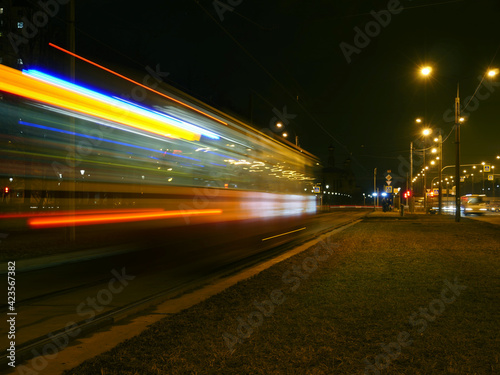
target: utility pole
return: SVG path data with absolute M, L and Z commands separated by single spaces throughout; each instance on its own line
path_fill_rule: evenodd
M 423 188 L 424 208 L 424 214 L 427 214 L 427 193 L 426 182 L 427 172 L 425 168 L 426 166 L 425 162 L 426 156 L 426 146 L 424 142 L 423 155 L 423 163 L 424 167 L 423 178 Z M 425 143 L 425 138 L 424 141 Z
M 455 191 L 455 202 L 456 206 L 455 219 L 456 222 L 460 222 L 460 210 L 461 206 L 460 187 L 460 107 L 459 88 L 459 84 L 457 84 L 457 96 L 455 99 L 455 132 L 456 154 L 455 177 L 456 190 Z
M 413 157 L 413 142 L 411 142 L 410 145 L 410 200 L 409 204 L 410 208 L 410 212 L 413 213 L 414 204 L 413 203 Z
M 440 131 L 438 138 L 439 148 L 439 182 L 438 186 L 439 188 L 438 193 L 438 197 L 439 215 L 443 214 L 442 213 L 442 196 L 443 192 L 442 183 L 442 135 Z

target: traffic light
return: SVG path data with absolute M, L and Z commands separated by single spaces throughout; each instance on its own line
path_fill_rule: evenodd
M 10 189 L 9 188 L 7 185 L 5 188 L 4 186 L 4 193 L 5 195 L 9 194 Z
M 405 199 L 407 199 L 411 197 L 411 192 L 412 191 L 408 190 L 406 191 L 405 191 L 404 195 L 403 195 Z

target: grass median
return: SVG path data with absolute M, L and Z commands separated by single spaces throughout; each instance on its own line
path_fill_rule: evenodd
M 84 363 L 66 374 L 299 374 L 494 374 L 500 372 L 498 326 L 500 306 L 498 299 L 500 292 L 500 227 L 468 220 L 456 224 L 451 217 L 422 216 L 415 219 L 373 217 L 343 231 L 309 249 L 258 274 L 191 308 L 167 317 L 136 337 L 121 344 L 112 350 Z

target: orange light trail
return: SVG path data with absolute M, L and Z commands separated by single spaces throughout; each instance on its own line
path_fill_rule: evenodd
M 223 210 L 217 209 L 206 209 L 204 210 L 187 210 L 165 211 L 157 213 L 150 213 L 146 212 L 142 213 L 105 214 L 95 214 L 75 216 L 63 216 L 38 218 L 38 217 L 28 219 L 28 225 L 32 228 L 48 228 L 72 226 L 77 226 L 103 224 L 120 223 L 127 222 L 153 220 L 165 219 L 169 218 L 189 216 L 200 215 L 214 215 L 221 214 Z
M 146 209 L 120 209 L 98 210 L 78 210 L 74 211 L 68 210 L 37 212 L 24 212 L 4 214 L 0 214 L 0 219 L 22 218 L 31 217 L 48 216 L 75 215 L 98 214 L 120 213 L 157 212 L 164 212 L 164 210 L 160 208 L 153 208 L 149 209 L 145 208 Z
M 75 57 L 79 59 L 102 69 L 110 73 L 128 81 L 134 84 L 144 88 L 154 93 L 184 106 L 203 115 L 212 119 L 224 125 L 227 125 L 227 123 L 212 116 L 198 109 L 176 99 L 165 94 L 140 83 L 118 73 L 112 70 L 94 62 L 67 50 L 52 43 L 49 43 L 49 46 L 53 47 L 63 52 Z
M 124 113 L 123 109 L 89 97 L 38 80 L 25 75 L 19 71 L 0 64 L 0 90 L 26 97 L 38 101 L 97 117 L 103 119 L 126 125 L 170 138 L 181 138 L 192 141 L 198 141 L 202 135 L 175 126 L 166 122 L 160 121 L 142 114 L 129 111 Z

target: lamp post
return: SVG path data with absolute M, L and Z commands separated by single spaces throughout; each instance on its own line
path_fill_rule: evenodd
M 456 186 L 455 201 L 456 208 L 455 213 L 455 221 L 458 222 L 460 221 L 460 199 L 461 201 L 460 192 L 460 126 L 464 119 L 460 115 L 461 111 L 460 107 L 459 84 L 457 84 L 457 94 L 455 100 L 455 145 L 456 143 L 455 182 Z M 484 73 L 481 80 L 474 93 L 470 98 L 468 103 L 465 105 L 464 110 L 468 107 L 472 100 L 475 96 L 483 81 L 486 77 L 493 78 L 499 73 L 499 69 L 490 69 L 485 73 Z M 431 67 L 427 66 L 420 69 L 420 73 L 424 76 L 429 76 L 432 71 Z
M 442 213 L 442 195 L 443 191 L 442 186 L 442 135 L 440 130 L 438 137 L 434 140 L 438 142 L 439 148 L 438 150 L 439 154 L 439 176 L 438 197 L 438 208 L 439 206 L 438 212 L 440 216 Z
M 484 175 L 483 170 L 478 171 L 481 173 L 482 186 L 481 193 L 482 194 L 484 194 Z
M 455 178 L 456 184 L 455 199 L 455 221 L 460 222 L 460 175 L 460 105 L 459 90 L 459 86 L 457 83 L 457 95 L 455 99 L 455 139 L 456 149 Z
M 409 204 L 410 212 L 413 213 L 413 188 L 413 142 L 410 142 L 410 200 Z
M 298 137 L 294 131 L 295 137 L 295 146 L 299 147 L 299 144 Z M 282 135 L 284 138 L 288 138 L 289 135 L 287 131 L 284 131 L 282 134 Z
M 456 188 L 456 206 L 455 221 L 458 222 L 460 221 L 460 169 L 460 125 L 464 120 L 460 115 L 460 107 L 459 88 L 459 84 L 457 84 L 457 96 L 455 99 L 455 132 L 456 154 L 456 166 L 455 170 Z M 494 77 L 498 74 L 499 70 L 497 69 L 489 69 L 483 76 L 476 90 L 464 109 L 466 109 L 468 105 L 477 92 L 483 81 L 486 76 L 490 78 Z
M 425 164 L 426 153 L 427 147 L 426 149 L 425 144 L 424 142 L 423 155 L 424 170 L 423 175 L 423 180 L 424 208 L 424 213 L 427 214 L 427 190 L 426 179 L 427 175 L 426 170 L 427 168 Z M 422 135 L 426 136 L 430 135 L 433 131 L 429 128 L 427 128 L 422 131 Z
M 413 175 L 413 153 L 414 149 L 413 146 L 413 142 L 414 141 L 410 142 L 410 202 L 409 204 L 410 208 L 410 212 L 413 213 L 414 211 L 414 199 L 413 184 L 414 180 Z M 419 124 L 423 122 L 421 118 L 418 118 L 414 121 Z M 424 130 L 424 135 L 427 135 L 431 133 L 426 133 L 427 129 Z M 423 162 L 425 167 L 425 152 L 424 154 L 424 158 Z M 429 70 L 427 74 L 431 73 L 430 72 L 430 68 L 426 68 L 429 69 Z

